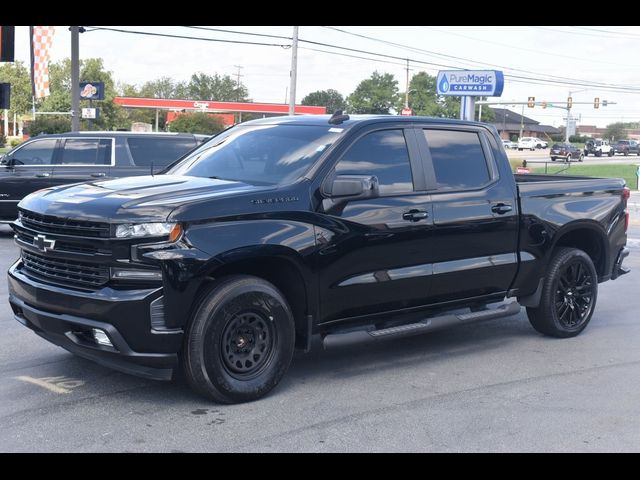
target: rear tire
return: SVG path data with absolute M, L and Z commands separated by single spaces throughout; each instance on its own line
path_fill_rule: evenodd
M 551 157 L 551 161 L 554 162 L 556 161 L 556 157 Z
M 532 327 L 542 334 L 559 338 L 566 338 L 576 336 L 584 330 L 592 317 L 597 298 L 598 282 L 597 273 L 590 257 L 583 250 L 562 247 L 557 250 L 549 265 L 548 270 L 543 282 L 543 288 L 539 307 L 527 307 L 527 314 Z
M 613 150 L 610 150 L 608 153 L 608 157 L 612 157 L 614 154 Z
M 596 151 L 595 154 L 596 157 L 600 157 L 602 156 L 602 152 L 600 151 Z
M 579 162 L 583 162 L 584 158 L 584 155 L 581 154 L 578 160 Z
M 181 359 L 187 381 L 194 390 L 212 400 L 223 403 L 238 403 L 256 400 L 264 396 L 277 385 L 289 367 L 293 355 L 295 334 L 293 315 L 284 297 L 275 286 L 257 277 L 238 275 L 223 279 L 203 295 L 187 330 Z

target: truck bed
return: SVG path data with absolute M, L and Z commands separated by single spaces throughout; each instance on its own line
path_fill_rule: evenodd
M 582 193 L 583 194 L 593 194 L 597 192 L 608 195 L 614 195 L 619 196 L 626 182 L 622 179 L 614 178 L 603 178 L 579 176 L 558 175 L 546 174 L 515 174 L 514 176 L 519 192 L 522 197 L 531 197 Z

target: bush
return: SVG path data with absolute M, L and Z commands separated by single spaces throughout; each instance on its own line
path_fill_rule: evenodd
M 4 134 L 0 134 L 0 148 L 4 147 L 5 143 L 6 145 L 6 140 L 7 140 L 5 135 Z
M 17 146 L 23 142 L 23 140 L 18 138 L 12 138 L 9 142 L 10 147 L 12 147 L 12 148 Z
M 569 138 L 569 142 L 574 143 L 586 143 L 589 139 L 590 141 L 591 137 L 584 135 L 571 135 Z
M 550 135 L 550 137 L 553 142 L 563 142 L 565 137 L 564 138 L 564 134 L 554 134 Z
M 32 137 L 42 134 L 52 134 L 69 132 L 71 129 L 71 119 L 67 117 L 49 116 L 40 116 L 30 123 L 28 129 L 28 134 Z
M 170 131 L 175 132 L 202 134 L 212 135 L 223 130 L 224 126 L 223 120 L 220 116 L 199 112 L 194 113 L 187 113 L 177 116 L 170 124 Z

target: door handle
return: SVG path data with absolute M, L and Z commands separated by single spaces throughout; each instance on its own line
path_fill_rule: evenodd
M 42 173 L 36 173 L 36 175 L 35 176 L 39 178 L 45 178 L 50 176 L 50 173 L 44 172 L 40 172 Z
M 106 173 L 101 172 L 99 173 L 95 173 L 91 174 L 92 177 L 101 178 L 106 176 Z
M 501 215 L 509 212 L 512 211 L 512 206 L 509 204 L 500 203 L 496 204 L 491 207 L 492 212 L 496 213 Z
M 415 222 L 428 218 L 428 212 L 419 210 L 410 210 L 410 211 L 403 213 L 402 218 L 405 220 Z

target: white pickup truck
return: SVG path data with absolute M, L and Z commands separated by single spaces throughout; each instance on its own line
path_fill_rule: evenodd
M 547 148 L 548 144 L 547 142 L 536 137 L 523 137 L 519 139 L 517 146 L 518 150 L 520 151 L 525 149 L 534 150 L 537 148 Z

